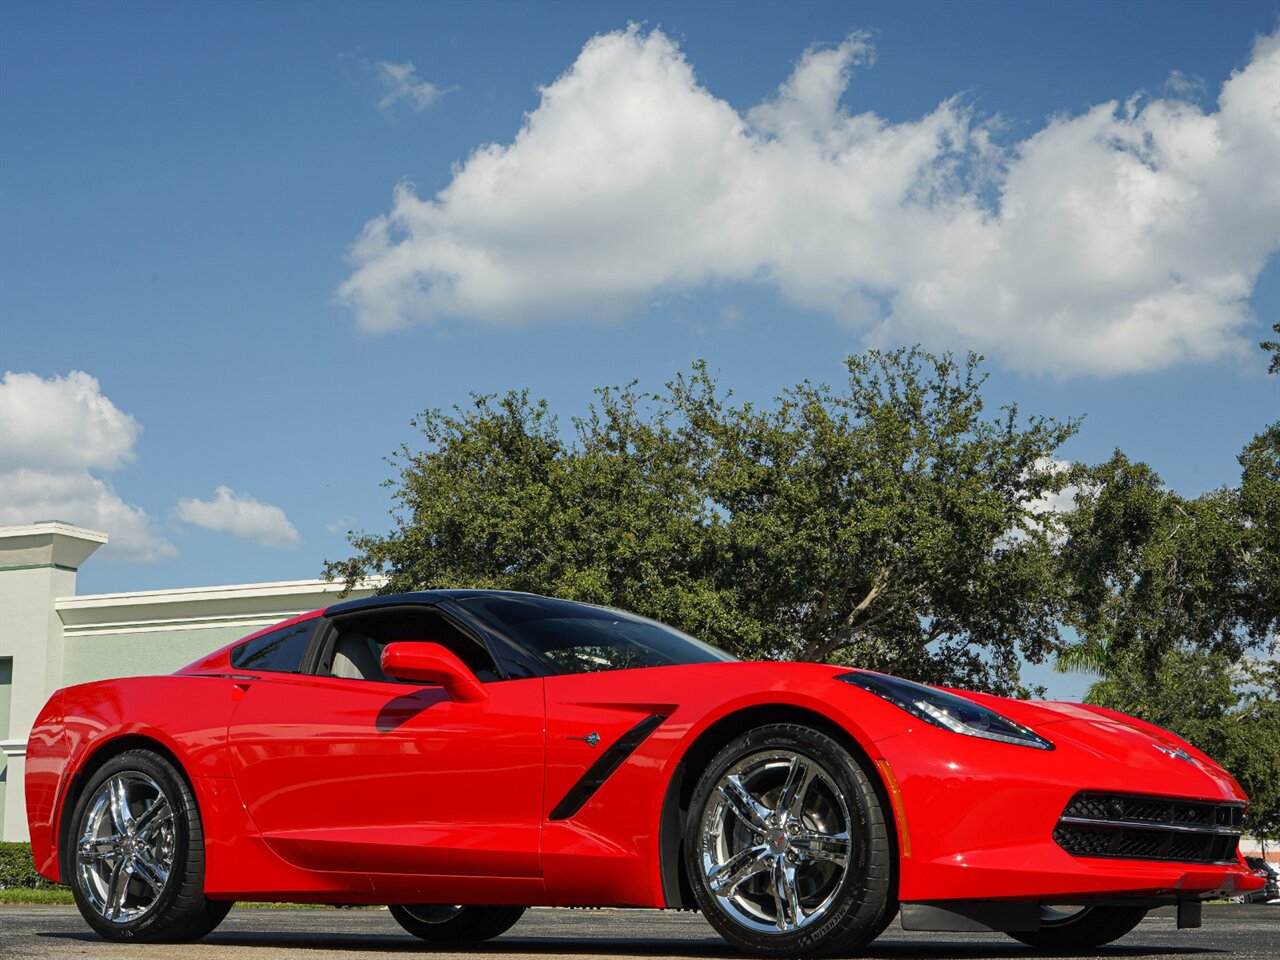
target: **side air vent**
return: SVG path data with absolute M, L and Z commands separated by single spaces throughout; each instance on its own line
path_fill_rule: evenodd
M 1081 857 L 1135 859 L 1219 864 L 1236 862 L 1239 837 L 1243 831 L 1244 807 L 1237 803 L 1216 803 L 1164 797 L 1094 792 L 1083 792 L 1075 795 L 1067 805 L 1053 833 L 1054 841 L 1071 855 Z
M 553 821 L 568 819 L 576 815 L 602 785 L 668 717 L 661 715 L 651 715 L 638 723 L 612 744 L 582 776 L 550 813 L 549 819 Z

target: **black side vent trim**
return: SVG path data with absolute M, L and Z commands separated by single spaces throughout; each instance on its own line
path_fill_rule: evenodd
M 587 770 L 550 813 L 549 820 L 555 821 L 568 819 L 576 815 L 606 781 L 655 730 L 668 718 L 664 715 L 651 715 L 635 725 L 610 746 L 604 752 Z

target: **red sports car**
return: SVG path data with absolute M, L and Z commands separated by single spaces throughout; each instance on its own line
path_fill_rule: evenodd
M 70 885 L 87 923 L 109 940 L 170 941 L 202 937 L 219 923 L 234 900 L 385 904 L 409 932 L 429 941 L 479 941 L 503 933 L 530 904 L 697 908 L 728 941 L 757 955 L 790 956 L 853 951 L 873 940 L 899 912 L 907 930 L 997 930 L 1046 949 L 1097 945 L 1125 935 L 1155 905 L 1176 904 L 1180 926 L 1197 926 L 1201 899 L 1249 891 L 1259 884 L 1237 852 L 1247 799 L 1225 770 L 1174 734 L 1129 717 L 1078 704 L 1025 702 L 934 688 L 871 672 L 807 663 L 741 662 L 666 625 L 621 611 L 510 592 L 432 591 L 341 603 L 265 630 L 167 676 L 100 681 L 55 692 L 35 724 L 27 754 L 27 799 L 34 855 L 41 874 Z

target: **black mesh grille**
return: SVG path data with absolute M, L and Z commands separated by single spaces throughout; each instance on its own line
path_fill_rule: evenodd
M 1243 823 L 1244 807 L 1238 804 L 1219 804 L 1168 798 L 1090 792 L 1077 794 L 1066 807 L 1063 816 L 1099 820 L 1149 821 L 1155 823 L 1183 825 L 1208 825 L 1240 829 Z
M 1172 798 L 1090 792 L 1082 792 L 1073 797 L 1065 809 L 1053 835 L 1055 842 L 1073 856 L 1213 863 L 1235 862 L 1238 840 L 1243 826 L 1244 806 L 1231 803 L 1213 803 Z

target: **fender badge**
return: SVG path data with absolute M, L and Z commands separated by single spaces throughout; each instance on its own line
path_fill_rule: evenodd
M 1192 757 L 1181 748 L 1171 748 L 1158 743 L 1151 744 L 1160 752 L 1174 759 L 1179 759 L 1195 765 Z
M 570 736 L 565 739 L 584 742 L 589 746 L 593 748 L 597 746 L 601 739 L 598 733 L 594 731 L 583 737 L 576 737 Z

